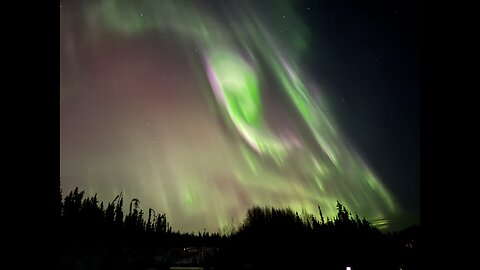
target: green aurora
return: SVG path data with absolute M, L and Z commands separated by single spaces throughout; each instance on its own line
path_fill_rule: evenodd
M 89 47 L 104 46 L 110 38 L 134 40 L 157 35 L 167 37 L 170 43 L 178 44 L 177 53 L 183 55 L 182 69 L 189 74 L 187 81 L 169 82 L 169 90 L 177 92 L 172 106 L 159 101 L 157 118 L 140 127 L 130 122 L 141 113 L 123 112 L 125 116 L 115 128 L 122 131 L 115 134 L 116 149 L 86 151 L 79 154 L 80 148 L 68 153 L 74 142 L 65 130 L 73 125 L 67 99 L 62 101 L 62 183 L 64 191 L 81 184 L 91 193 L 104 194 L 107 202 L 122 190 L 128 198 L 139 197 L 143 207 L 150 207 L 167 213 L 173 227 L 182 231 L 221 230 L 230 223 L 237 224 L 252 205 L 267 205 L 277 207 L 289 207 L 296 211 L 317 214 L 317 205 L 321 206 L 325 216 L 334 216 L 337 199 L 352 211 L 373 220 L 383 220 L 378 226 L 388 226 L 388 217 L 398 215 L 401 211 L 392 195 L 347 141 L 335 123 L 321 89 L 302 67 L 302 59 L 310 52 L 309 41 L 311 34 L 286 1 L 280 1 L 270 16 L 276 16 L 289 21 L 284 30 L 288 35 L 281 35 L 267 18 L 242 1 L 223 1 L 208 5 L 201 1 L 137 1 L 103 0 L 99 1 L 85 1 L 72 7 L 65 4 L 61 11 L 62 60 L 61 89 L 62 95 L 82 95 L 91 83 L 108 79 L 98 69 L 95 79 L 79 79 L 84 61 L 66 53 L 71 46 L 69 39 L 82 39 Z M 151 134 L 155 134 L 154 144 L 163 147 L 147 150 L 134 147 L 139 140 L 150 141 Z M 157 72 L 159 76 L 170 67 L 165 66 Z M 135 73 L 125 72 L 134 79 Z

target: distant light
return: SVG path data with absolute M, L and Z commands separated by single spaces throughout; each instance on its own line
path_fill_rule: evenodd
M 346 270 L 351 270 L 351 267 L 346 267 Z

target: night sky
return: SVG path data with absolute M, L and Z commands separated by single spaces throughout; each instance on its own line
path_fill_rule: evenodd
M 370 219 L 381 228 L 398 229 L 419 222 L 419 117 L 420 77 L 414 8 L 404 2 L 306 1 L 172 1 L 83 0 L 60 2 L 60 51 L 61 181 L 64 194 L 77 187 L 105 202 L 111 201 L 122 191 L 127 202 L 138 197 L 145 212 L 150 207 L 161 213 L 165 212 L 174 230 L 185 231 L 220 231 L 229 224 L 238 224 L 252 205 L 289 207 L 300 213 L 304 211 L 317 215 L 317 205 L 321 206 L 325 216 L 334 216 L 337 199 L 353 212 Z

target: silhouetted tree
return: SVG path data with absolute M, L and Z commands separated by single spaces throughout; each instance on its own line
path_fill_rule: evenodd
M 148 220 L 146 226 L 146 231 L 150 232 L 153 231 L 153 227 L 151 218 L 152 216 L 152 212 L 153 212 L 155 216 L 155 211 L 151 208 L 149 208 Z
M 321 221 L 322 226 L 324 223 L 325 225 L 325 223 L 322 211 L 320 205 L 318 205 L 318 210 L 320 215 Z
M 123 216 L 123 196 L 121 192 L 119 196 L 119 201 L 116 205 L 115 208 L 115 216 L 114 225 L 119 229 L 123 227 L 123 221 L 124 223 Z

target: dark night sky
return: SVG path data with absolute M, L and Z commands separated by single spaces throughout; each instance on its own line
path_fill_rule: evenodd
M 330 89 L 329 94 L 334 104 L 332 108 L 342 128 L 356 148 L 369 162 L 389 186 L 398 191 L 398 196 L 401 202 L 411 213 L 414 219 L 418 221 L 419 216 L 420 180 L 420 61 L 415 4 L 408 1 L 342 1 L 299 1 L 298 7 L 313 32 L 319 33 L 314 42 L 322 49 L 313 53 L 308 64 Z
M 328 215 L 333 213 L 336 199 L 340 200 L 352 210 L 375 220 L 386 220 L 394 230 L 419 222 L 419 165 L 420 71 L 414 6 L 408 2 L 356 1 L 110 1 L 62 1 L 60 23 L 61 167 L 62 189 L 67 191 L 79 186 L 92 195 L 97 192 L 101 200 L 110 201 L 121 191 L 130 199 L 138 197 L 143 208 L 151 207 L 169 216 L 173 227 L 182 231 L 216 230 L 233 221 L 237 222 L 254 203 L 314 212 L 319 203 Z

